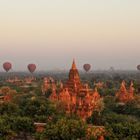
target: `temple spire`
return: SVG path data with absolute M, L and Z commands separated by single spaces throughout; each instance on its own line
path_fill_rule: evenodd
M 75 62 L 74 58 L 73 61 L 72 66 L 69 73 L 69 81 L 67 82 L 69 82 L 73 85 L 75 84 L 73 83 L 80 84 L 80 79 L 78 70 L 75 63 Z
M 76 59 L 73 59 L 72 68 L 70 69 L 78 69 L 76 67 L 75 60 Z
M 121 84 L 121 86 L 120 90 L 122 93 L 126 93 L 127 92 L 126 88 L 125 84 L 126 85 L 125 81 L 123 80 Z
M 134 85 L 132 81 L 131 80 L 130 89 L 129 87 L 129 92 L 133 94 L 134 92 Z

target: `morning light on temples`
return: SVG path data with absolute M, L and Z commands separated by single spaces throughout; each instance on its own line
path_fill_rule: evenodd
M 1 0 L 0 3 L 0 140 L 140 140 L 140 0 L 22 0 Z

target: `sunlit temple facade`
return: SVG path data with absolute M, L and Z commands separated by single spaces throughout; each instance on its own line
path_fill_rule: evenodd
M 50 89 L 56 89 L 56 85 L 54 79 L 51 77 L 44 77 L 43 82 L 43 86 L 42 84 L 41 89 L 44 96 L 46 92 Z
M 63 85 L 62 82 L 60 88 L 59 93 L 56 93 L 56 89 L 54 86 L 52 89 L 52 93 L 49 98 L 52 101 L 57 102 L 55 101 L 60 101 L 64 103 L 65 107 L 65 109 L 66 113 L 71 114 L 75 114 L 79 116 L 84 120 L 92 115 L 93 110 L 97 108 L 98 107 L 98 103 L 101 99 L 101 98 L 98 92 L 97 93 L 97 89 L 93 90 L 89 88 L 88 84 L 83 84 L 80 79 L 79 73 L 76 66 L 75 61 L 73 61 L 72 66 L 69 73 L 69 78 L 67 82 Z
M 131 82 L 129 89 L 126 88 L 126 84 L 124 80 L 121 84 L 120 90 L 116 93 L 116 98 L 121 102 L 125 103 L 134 99 L 134 91 L 133 82 Z

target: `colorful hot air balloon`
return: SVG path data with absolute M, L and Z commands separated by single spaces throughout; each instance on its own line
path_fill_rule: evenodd
M 83 67 L 86 72 L 87 72 L 91 69 L 91 65 L 89 64 L 84 64 Z
M 140 65 L 138 65 L 137 68 L 140 72 Z
M 29 64 L 27 67 L 30 72 L 33 73 L 36 69 L 36 65 L 34 64 Z
M 5 62 L 3 65 L 4 70 L 7 72 L 12 68 L 12 64 L 9 62 Z

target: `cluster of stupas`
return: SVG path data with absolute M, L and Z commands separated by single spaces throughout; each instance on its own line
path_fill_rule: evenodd
M 94 86 L 98 88 L 104 88 L 105 86 L 106 85 L 102 82 L 101 81 L 97 82 L 94 82 Z
M 97 89 L 94 90 L 90 89 L 88 85 L 86 84 L 82 84 L 80 78 L 79 73 L 76 67 L 75 61 L 73 61 L 73 63 L 69 73 L 69 78 L 67 82 L 63 85 L 62 86 L 62 82 L 59 91 L 59 93 L 56 92 L 56 86 L 53 86 L 52 89 L 52 93 L 49 98 L 51 101 L 55 102 L 59 101 L 63 103 L 64 104 L 66 113 L 71 114 L 75 114 L 79 116 L 84 120 L 92 115 L 93 110 L 96 108 L 97 108 L 97 101 L 98 103 L 100 99 L 101 101 L 101 98 L 98 92 L 97 93 Z
M 120 89 L 116 94 L 117 99 L 121 102 L 125 103 L 134 99 L 134 91 L 133 82 L 131 82 L 129 89 L 126 88 L 126 84 L 125 81 L 122 81 Z
M 11 83 L 17 83 L 22 81 L 16 76 L 13 78 L 8 78 L 6 81 L 6 82 Z
M 0 90 L 0 103 L 3 102 L 10 102 L 11 101 L 13 96 L 17 93 L 16 91 L 7 86 L 3 87 L 1 87 Z
M 21 83 L 30 84 L 34 81 L 36 81 L 36 78 L 34 77 L 26 77 L 23 79 L 21 79 L 16 76 L 12 78 L 8 78 L 6 81 L 6 82 L 14 84 L 15 83 Z
M 24 78 L 24 81 L 26 84 L 30 84 L 34 81 L 36 81 L 36 78 L 32 76 L 33 77 L 28 77 Z
M 45 94 L 49 89 L 53 89 L 57 87 L 56 86 L 54 79 L 51 77 L 45 77 L 43 81 L 43 84 L 41 88 L 43 95 L 45 95 Z

